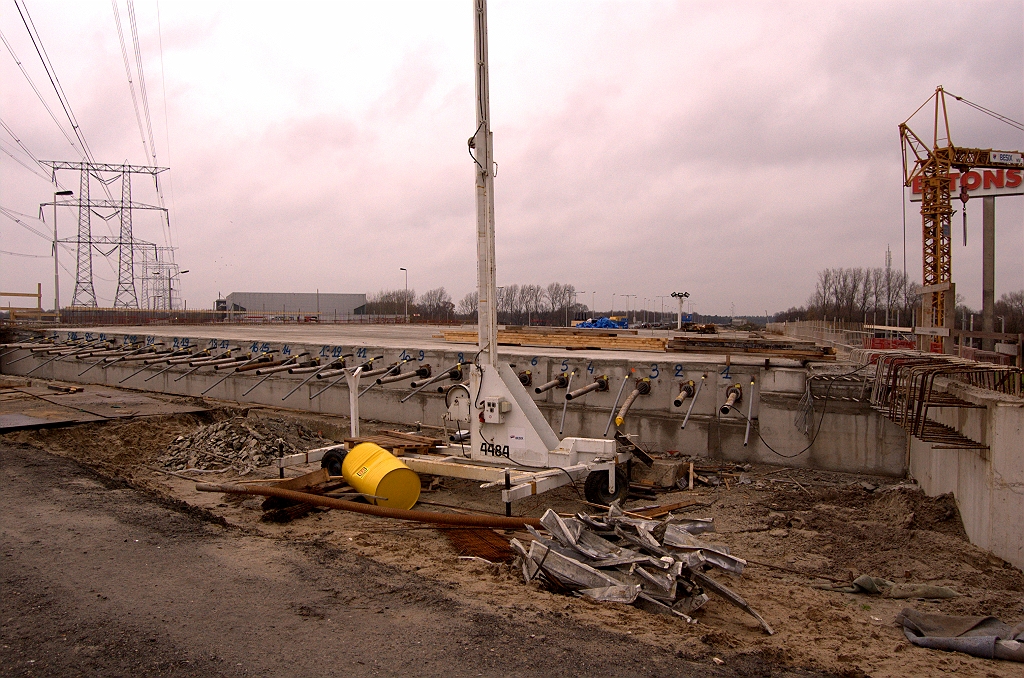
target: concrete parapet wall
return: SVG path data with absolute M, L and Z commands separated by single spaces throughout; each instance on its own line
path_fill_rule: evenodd
M 821 427 L 813 446 L 805 450 L 816 429 L 805 432 L 793 426 L 809 373 L 792 360 L 790 366 L 766 366 L 763 358 L 734 358 L 727 365 L 724 357 L 665 354 L 644 355 L 582 350 L 566 357 L 529 353 L 536 349 L 517 348 L 501 355 L 518 372 L 530 371 L 532 383 L 528 390 L 565 372 L 574 373 L 573 389 L 584 386 L 603 374 L 611 378 L 609 391 L 591 393 L 565 405 L 565 388 L 532 395 L 554 430 L 562 436 L 603 437 L 623 377 L 630 380 L 622 394 L 624 400 L 638 379 L 650 378 L 651 394 L 638 397 L 621 429 L 654 449 L 739 462 L 766 462 L 833 470 L 899 476 L 905 472 L 905 438 L 902 430 L 885 420 L 863 402 L 830 400 L 827 415 L 821 420 L 823 402 L 815 401 L 815 424 Z M 419 346 L 373 345 L 315 345 L 257 341 L 242 343 L 212 337 L 130 336 L 130 340 L 161 341 L 168 347 L 193 346 L 222 350 L 235 345 L 251 351 L 276 350 L 287 355 L 305 351 L 328 358 L 354 352 L 358 361 L 383 354 L 385 365 L 407 355 L 414 358 L 409 367 L 429 362 L 435 374 L 461 360 L 472 360 L 477 348 L 470 345 Z M 260 379 L 251 372 L 232 376 L 205 394 L 210 398 L 333 414 L 348 415 L 348 392 L 343 380 L 315 400 L 309 397 L 326 386 L 327 380 L 312 380 L 284 401 L 283 397 L 308 375 L 275 374 L 248 395 L 242 395 Z M 121 383 L 142 365 L 128 362 L 78 375 L 89 363 L 73 359 L 53 362 L 34 372 L 34 376 L 72 382 L 93 383 L 198 397 L 226 375 L 208 368 L 180 379 L 188 367 L 180 366 L 154 379 L 143 380 L 163 368 L 157 365 Z M 405 424 L 440 425 L 446 409 L 443 394 L 423 392 L 402 403 L 409 390 L 408 381 L 371 389 L 359 402 L 362 418 Z M 680 427 L 691 401 L 676 409 L 672 403 L 684 382 L 703 382 L 685 430 Z M 23 352 L 3 359 L 2 372 L 23 375 L 42 363 L 43 358 L 32 358 L 11 364 Z M 730 415 L 719 414 L 729 386 L 740 385 L 744 396 Z M 747 447 L 744 443 L 748 410 L 753 421 Z M 756 433 L 760 433 L 777 452 L 773 452 Z M 126 337 L 110 335 L 122 343 Z
M 952 492 L 956 498 L 965 529 L 972 542 L 1019 567 L 1024 567 L 1024 527 L 1021 520 L 1024 515 L 1024 400 L 952 383 L 946 387 L 968 402 L 984 405 L 984 409 L 946 408 L 932 411 L 931 419 L 955 427 L 964 435 L 990 447 L 980 450 L 934 449 L 932 445 L 913 438 L 910 445 L 910 472 L 920 483 L 926 493 L 932 496 Z

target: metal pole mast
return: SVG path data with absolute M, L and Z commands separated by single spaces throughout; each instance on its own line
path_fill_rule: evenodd
M 469 143 L 471 148 L 476 151 L 474 158 L 476 165 L 478 290 L 478 341 L 480 351 L 486 353 L 486 360 L 493 368 L 498 366 L 496 338 L 497 334 L 495 242 L 493 191 L 493 150 L 489 116 L 489 87 L 486 0 L 475 0 L 474 16 L 475 84 L 477 103 L 476 118 L 478 126 Z
M 55 194 L 53 207 L 54 217 L 53 255 L 54 259 L 54 277 L 55 281 L 54 294 L 54 311 L 56 315 L 56 322 L 59 322 L 59 279 L 58 256 L 58 242 L 57 215 L 56 194 Z
M 73 294 L 72 306 L 81 306 L 96 307 L 97 303 L 93 283 L 92 260 L 92 248 L 90 196 L 90 168 L 84 164 L 80 168 L 79 214 L 78 235 L 76 255 L 76 282 Z
M 134 249 L 132 228 L 131 191 L 131 174 L 126 165 L 122 170 L 122 187 L 120 213 L 119 266 L 118 279 L 118 285 L 113 304 L 115 308 L 139 308 L 134 275 Z

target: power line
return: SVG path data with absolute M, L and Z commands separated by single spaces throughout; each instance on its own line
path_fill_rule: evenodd
M 21 257 L 26 258 L 45 258 L 47 259 L 52 258 L 52 255 L 37 255 L 6 251 L 7 250 L 0 250 L 0 254 L 11 256 Z
M 128 82 L 135 115 L 145 155 L 149 158 L 149 153 L 144 132 L 134 83 L 131 71 L 118 8 L 117 0 L 111 0 L 123 61 Z
M 152 162 L 154 166 L 158 165 L 156 147 L 148 98 L 148 93 L 144 71 L 141 49 L 134 6 L 134 0 L 127 0 L 127 5 L 133 41 L 137 72 L 139 77 L 139 83 L 148 134 L 150 151 L 152 156 Z M 166 229 L 164 235 L 168 246 L 171 246 L 169 216 L 165 208 L 163 214 L 164 218 L 163 225 Z M 165 207 L 163 195 L 158 176 L 154 175 L 154 180 L 158 199 L 158 203 L 161 208 Z
M 36 165 L 45 172 L 48 168 L 34 155 L 14 132 L 7 123 L 0 117 L 0 126 L 4 129 L 27 156 L 29 156 Z M 56 181 L 55 177 L 43 176 L 47 181 L 55 183 L 62 189 L 64 189 L 63 185 Z
M 162 29 L 160 15 L 160 2 L 156 0 L 156 12 L 158 32 L 158 40 L 160 55 L 162 101 L 164 113 L 165 133 L 165 147 L 168 166 L 171 166 L 171 148 L 169 138 L 169 119 L 167 109 L 166 80 L 164 66 L 164 56 L 162 44 Z M 173 262 L 173 234 L 170 227 L 169 218 L 169 212 L 164 211 L 167 229 L 167 244 L 171 249 Z M 173 184 L 173 174 L 168 174 L 169 190 L 172 208 L 175 207 Z
M 79 148 L 68 134 L 66 130 L 57 118 L 55 114 L 46 101 L 25 68 L 23 64 L 19 59 L 5 36 L 0 31 L 0 38 L 23 74 L 32 89 L 63 135 L 74 150 L 80 157 L 84 157 L 84 152 Z
M 93 155 L 82 133 L 65 94 L 32 19 L 23 1 L 13 0 L 26 29 L 51 83 L 69 121 L 76 137 L 79 141 L 87 159 L 94 162 Z
M 156 148 L 149 105 L 139 38 L 133 0 L 127 0 L 127 5 L 136 61 L 136 69 L 139 76 L 139 83 L 146 123 L 153 166 L 158 165 Z
M 50 182 L 50 178 L 30 165 L 28 165 L 6 148 L 4 143 L 0 140 L 0 150 L 7 155 L 17 163 L 29 171 L 34 175 L 42 179 L 48 183 Z

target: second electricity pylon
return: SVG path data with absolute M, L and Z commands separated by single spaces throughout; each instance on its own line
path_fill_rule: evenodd
M 132 223 L 132 210 L 144 209 L 168 211 L 163 207 L 133 202 L 131 196 L 131 174 L 150 174 L 157 182 L 157 175 L 169 168 L 148 166 L 118 165 L 88 162 L 42 161 L 51 168 L 55 178 L 56 170 L 78 170 L 80 174 L 80 189 L 77 198 L 55 203 L 62 206 L 77 206 L 79 210 L 76 277 L 72 306 L 97 307 L 97 302 L 94 287 L 92 265 L 92 251 L 95 243 L 91 231 L 91 216 L 96 208 L 115 210 L 120 216 L 120 232 L 117 245 L 119 255 L 118 284 L 113 303 L 114 308 L 139 308 L 139 303 L 135 283 L 134 261 L 135 257 Z M 90 184 L 93 177 L 105 185 L 117 179 L 118 174 L 121 179 L 121 200 L 94 200 L 90 198 Z M 116 175 L 105 179 L 103 173 Z
M 943 336 L 943 353 L 952 352 L 951 332 L 953 325 L 956 301 L 951 275 L 951 219 L 952 215 L 950 174 L 953 167 L 964 174 L 971 168 L 1004 169 L 1024 166 L 1024 157 L 1021 153 L 954 146 L 951 141 L 944 89 L 940 85 L 918 111 L 934 98 L 934 126 L 931 147 L 907 126 L 910 118 L 899 126 L 901 136 L 905 185 L 910 188 L 919 179 L 922 193 L 921 209 L 923 233 L 923 272 L 920 315 L 916 324 L 925 335 Z

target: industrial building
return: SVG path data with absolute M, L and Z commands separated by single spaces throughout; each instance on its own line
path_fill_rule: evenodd
M 217 302 L 217 310 L 236 311 L 248 311 L 261 314 L 274 313 L 291 316 L 318 316 L 326 321 L 365 314 L 366 294 L 318 293 L 233 292 Z

